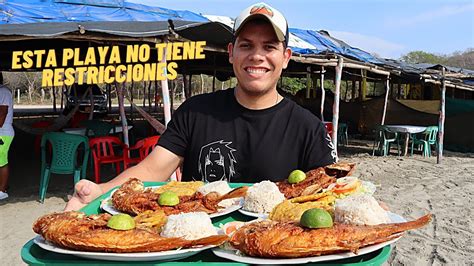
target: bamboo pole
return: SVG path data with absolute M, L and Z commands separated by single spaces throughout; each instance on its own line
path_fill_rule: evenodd
M 384 104 L 383 112 L 382 116 L 381 125 L 384 125 L 385 121 L 386 113 L 387 109 L 387 105 L 390 88 L 389 83 L 389 78 L 387 75 L 386 82 L 386 90 Z
M 339 109 L 340 91 L 342 74 L 343 64 L 343 58 L 339 56 L 338 60 L 338 64 L 336 68 L 335 91 L 334 97 L 333 112 L 333 116 L 332 125 L 333 123 L 332 139 L 337 158 L 337 137 L 338 125 L 339 113 Z
M 321 68 L 320 88 L 321 86 L 321 103 L 320 107 L 321 121 L 324 121 L 324 107 L 325 97 L 324 80 L 324 76 L 325 70 L 323 65 Z
M 444 133 L 445 113 L 445 96 L 446 92 L 445 75 L 445 69 L 446 68 L 442 67 L 442 78 L 441 83 L 442 81 L 441 92 L 441 99 L 440 110 L 439 121 L 438 125 L 439 129 L 437 139 L 438 137 L 437 158 L 437 164 L 440 164 L 443 156 Z

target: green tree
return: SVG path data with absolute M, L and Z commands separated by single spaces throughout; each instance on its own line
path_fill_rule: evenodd
M 446 60 L 444 56 L 437 55 L 430 53 L 422 51 L 412 51 L 401 57 L 400 60 L 409 63 L 414 63 L 412 64 L 421 63 L 441 64 L 445 64 Z

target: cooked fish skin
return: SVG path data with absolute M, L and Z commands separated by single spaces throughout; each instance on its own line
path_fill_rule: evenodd
M 373 244 L 384 242 L 397 237 L 403 232 L 409 230 L 419 228 L 429 223 L 431 219 L 431 214 L 428 214 L 416 220 L 402 223 L 385 224 L 366 226 L 343 224 L 336 224 L 331 228 L 313 229 L 303 228 L 294 222 L 278 222 L 267 220 L 251 223 L 240 228 L 231 236 L 230 243 L 233 247 L 250 256 L 272 258 L 293 258 L 324 255 L 338 253 L 345 251 L 350 251 L 357 253 L 359 248 Z
M 122 231 L 111 229 L 106 226 L 108 219 L 112 216 L 105 214 L 86 216 L 85 214 L 77 212 L 65 212 L 63 213 L 54 213 L 40 217 L 33 225 L 33 230 L 37 233 L 41 235 L 47 240 L 61 247 L 74 250 L 124 253 L 133 252 L 153 252 L 206 245 L 219 245 L 225 242 L 228 238 L 227 236 L 217 235 L 195 240 L 188 240 L 180 238 L 168 238 L 162 237 L 156 232 L 152 230 L 135 229 Z
M 324 167 L 326 174 L 331 175 L 329 176 L 334 176 L 337 178 L 341 178 L 346 176 L 350 176 L 355 170 L 355 163 L 341 162 L 339 162 L 334 164 L 328 165 Z
M 136 215 L 145 211 L 150 210 L 154 211 L 162 209 L 166 215 L 191 212 L 196 212 L 201 211 L 209 214 L 218 212 L 219 208 L 218 205 L 222 200 L 240 197 L 244 197 L 248 187 L 243 187 L 237 188 L 224 195 L 212 192 L 206 195 L 204 195 L 198 192 L 191 196 L 179 196 L 180 203 L 174 206 L 161 206 L 157 203 L 160 194 L 154 192 L 150 189 L 145 189 L 142 182 L 139 179 L 133 178 L 123 184 L 112 196 L 112 205 L 118 210 L 132 215 Z
M 320 191 L 324 188 L 326 188 L 332 183 L 336 182 L 336 178 L 332 176 L 327 175 L 324 168 L 322 167 L 315 169 L 311 170 L 306 173 L 306 179 L 298 183 L 294 184 L 290 184 L 287 179 L 280 181 L 276 183 L 281 193 L 285 194 L 285 198 L 289 199 L 305 195 L 309 193 L 315 193 Z M 306 191 L 307 193 L 303 193 Z

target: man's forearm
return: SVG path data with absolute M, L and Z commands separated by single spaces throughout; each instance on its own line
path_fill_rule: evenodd
M 157 146 L 146 158 L 137 165 L 128 169 L 113 179 L 106 183 L 100 184 L 103 194 L 116 186 L 120 186 L 130 178 L 137 178 L 143 181 L 150 181 L 159 182 L 166 181 L 176 169 L 182 160 L 182 158 L 161 147 Z
M 129 168 L 111 180 L 105 183 L 100 184 L 100 186 L 103 192 L 104 193 L 117 186 L 121 185 L 129 179 L 132 178 L 137 178 L 143 181 L 153 181 L 155 182 L 160 181 L 164 181 L 158 179 L 155 172 L 155 174 L 150 173 L 149 169 L 143 165 L 138 165 L 140 166 L 136 166 Z

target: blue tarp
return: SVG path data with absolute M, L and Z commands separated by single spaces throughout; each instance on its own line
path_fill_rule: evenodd
M 140 21 L 145 22 L 175 20 L 180 20 L 198 22 L 208 22 L 208 19 L 198 14 L 188 11 L 179 11 L 126 2 L 122 0 L 43 0 L 0 0 L 0 24 L 16 24 L 46 22 L 89 22 L 112 21 Z
M 85 30 L 133 37 L 162 35 L 167 33 L 167 24 L 143 24 L 149 22 L 165 22 L 169 20 L 198 23 L 211 22 L 203 16 L 189 11 L 179 11 L 127 2 L 123 0 L 0 0 L 0 35 L 21 35 L 41 37 L 55 36 L 76 31 L 78 26 L 73 23 L 81 23 Z M 381 63 L 377 58 L 366 52 L 350 46 L 342 41 L 331 37 L 323 32 L 290 28 L 290 47 L 297 53 L 305 55 L 312 54 L 324 54 L 329 53 L 338 54 L 364 62 Z M 217 38 L 227 41 L 231 39 L 231 29 L 217 34 L 219 28 L 213 27 L 207 32 L 203 30 L 201 34 L 208 34 L 207 38 Z M 194 24 L 185 23 L 181 29 Z M 218 39 L 213 43 L 221 43 Z M 193 32 L 194 36 L 200 32 Z M 48 25 L 47 23 L 57 23 Z
M 333 53 L 338 54 L 365 62 L 368 62 L 376 64 L 382 63 L 378 58 L 365 51 L 352 47 L 344 42 L 330 36 L 323 31 L 306 30 L 302 29 L 290 28 L 289 31 L 292 35 L 296 36 L 295 42 L 290 38 L 290 46 L 292 49 L 294 51 L 301 54 L 318 54 Z M 298 45 L 298 41 L 302 40 L 310 45 Z M 296 46 L 292 46 L 294 42 Z

